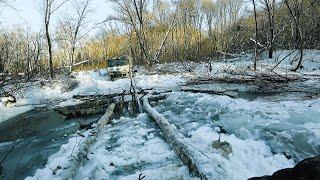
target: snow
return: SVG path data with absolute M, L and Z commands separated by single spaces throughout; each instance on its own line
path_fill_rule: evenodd
M 194 147 L 211 160 L 208 167 L 219 167 L 218 169 L 212 168 L 208 171 L 215 175 L 215 179 L 246 179 L 251 177 L 269 175 L 280 169 L 293 167 L 296 162 L 295 158 L 300 159 L 305 156 L 317 155 L 311 150 L 317 150 L 317 143 L 320 137 L 314 128 L 320 126 L 312 116 L 317 116 L 320 110 L 316 108 L 319 104 L 319 100 L 274 102 L 263 100 L 250 101 L 242 99 L 234 99 L 224 96 L 219 96 L 178 92 L 174 92 L 165 100 L 155 107 L 169 119 L 185 137 L 189 139 Z M 103 178 L 110 179 L 136 179 L 140 173 L 151 179 L 162 179 L 183 177 L 183 179 L 194 178 L 188 174 L 188 168 L 182 164 L 169 145 L 163 140 L 154 124 L 146 114 L 141 114 L 136 118 L 121 118 L 113 121 L 112 125 L 108 125 L 102 137 L 91 147 L 87 162 L 81 165 L 76 173 L 76 179 L 99 179 Z M 28 179 L 36 179 L 42 177 L 48 177 L 52 179 L 63 179 L 67 173 L 68 169 L 59 171 L 54 177 L 51 171 L 58 166 L 67 167 L 71 149 L 77 150 L 74 137 L 68 145 L 64 145 L 59 152 L 50 158 L 45 168 L 37 171 L 34 177 Z M 212 142 L 218 139 L 217 127 L 221 127 L 228 132 L 221 135 L 221 141 L 226 141 L 231 144 L 233 151 L 227 159 L 211 146 Z M 312 113 L 305 119 L 297 113 Z M 284 152 L 297 157 L 287 159 L 284 154 Z M 69 148 L 69 152 L 64 151 Z M 298 140 L 302 138 L 303 142 Z
M 213 141 L 219 139 L 219 134 L 213 130 L 208 126 L 202 126 L 196 130 L 191 133 L 191 138 L 190 138 L 194 145 L 196 147 L 212 159 L 212 164 L 219 164 L 224 171 L 225 175 L 221 177 L 215 177 L 218 179 L 236 179 L 240 180 L 259 176 L 270 175 L 279 169 L 291 167 L 293 166 L 293 160 L 287 160 L 283 155 L 277 154 L 273 154 L 268 146 L 262 141 L 257 141 L 250 139 L 243 140 L 238 138 L 234 135 L 221 135 L 221 141 L 226 141 L 230 143 L 234 152 L 230 154 L 228 160 L 220 155 L 219 152 L 211 147 Z
M 110 93 L 121 92 L 124 90 L 129 90 L 130 86 L 130 79 L 126 78 L 113 81 L 109 81 L 104 77 L 99 76 L 99 72 L 88 71 L 90 72 L 81 72 L 77 74 L 76 78 L 80 83 L 79 87 L 74 91 L 77 93 L 103 93 L 107 92 Z M 138 75 L 134 78 L 134 82 L 137 87 L 142 89 L 151 88 L 158 89 L 173 88 L 183 84 L 188 80 L 181 75 L 172 75 L 168 74 L 158 75 L 159 74 L 151 75 L 146 75 L 140 74 L 142 75 Z
M 23 104 L 39 104 L 44 103 L 48 101 L 59 100 L 66 100 L 72 98 L 73 95 L 78 94 L 109 94 L 122 92 L 124 90 L 129 90 L 130 86 L 130 79 L 126 78 L 113 81 L 108 80 L 108 78 L 102 73 L 106 70 L 101 70 L 95 71 L 79 72 L 75 74 L 75 80 L 79 82 L 79 85 L 73 90 L 69 92 L 63 92 L 62 83 L 56 83 L 53 87 L 46 86 L 42 87 L 36 86 L 26 89 L 23 95 L 24 96 L 18 100 Z M 151 88 L 158 89 L 173 88 L 185 83 L 188 80 L 181 75 L 175 75 L 166 74 L 162 75 L 137 75 L 134 79 L 135 84 L 139 88 Z
M 105 132 L 91 148 L 88 154 L 88 161 L 77 168 L 76 177 L 68 177 L 70 164 L 70 157 L 78 151 L 80 145 L 85 139 L 77 136 L 70 139 L 68 144 L 62 146 L 60 151 L 49 158 L 48 162 L 45 168 L 37 170 L 34 177 L 28 177 L 27 180 L 38 179 L 65 179 L 69 178 L 80 179 L 138 179 L 140 172 L 148 179 L 175 179 L 179 178 L 188 179 L 194 179 L 193 175 L 189 175 L 188 168 L 182 164 L 168 144 L 161 138 L 159 134 L 154 128 L 147 114 L 141 114 L 136 118 L 122 118 L 118 120 L 114 120 L 113 125 L 107 125 Z M 62 167 L 54 175 L 53 172 L 58 166 Z
M 243 99 L 234 99 L 224 96 L 215 96 L 203 94 L 197 94 L 176 92 L 172 94 L 156 108 L 161 112 L 173 123 L 176 125 L 185 136 L 190 136 L 190 131 L 210 123 L 214 127 L 221 127 L 229 133 L 234 135 L 243 140 L 249 139 L 266 141 L 270 147 L 272 152 L 277 153 L 284 153 L 289 154 L 297 161 L 320 153 L 320 139 L 318 129 L 311 129 L 310 123 L 319 124 L 320 109 L 318 107 L 319 103 L 319 99 L 303 101 L 282 101 L 276 102 L 259 99 L 261 100 L 250 101 Z
M 65 101 L 64 101 L 58 104 L 57 106 L 62 107 L 74 105 L 82 103 L 82 101 L 78 99 L 70 99 Z
M 34 108 L 32 106 L 16 107 L 6 107 L 0 106 L 0 123 L 1 123 L 9 119 L 18 115 L 26 112 L 31 110 L 32 109 Z
M 272 64 L 270 63 L 275 64 L 279 61 L 285 58 L 281 64 L 280 63 L 279 67 L 287 69 L 292 69 L 298 62 L 299 57 L 300 55 L 300 51 L 298 50 L 279 50 L 274 52 L 274 57 L 275 58 L 271 59 L 264 58 L 267 59 L 267 63 Z M 320 67 L 320 51 L 314 50 L 304 50 L 303 60 L 302 64 L 303 68 L 298 71 L 303 72 L 311 72 L 315 73 L 315 72 L 319 73 Z
M 65 171 L 63 171 L 71 166 L 72 166 L 72 158 L 78 153 L 79 147 L 80 146 L 83 141 L 84 143 L 85 138 L 78 135 L 73 136 L 75 137 L 70 138 L 68 143 L 61 146 L 60 150 L 49 158 L 46 165 L 43 169 L 38 169 L 33 177 L 27 177 L 26 180 L 38 180 L 42 179 L 53 180 L 57 180 L 62 179 L 60 175 L 65 173 Z M 89 136 L 89 131 L 86 132 L 82 134 L 86 135 L 84 136 Z
M 183 63 L 175 62 L 158 65 L 151 71 L 141 68 L 135 77 L 134 82 L 138 88 L 144 89 L 151 88 L 158 90 L 172 89 L 178 92 L 171 93 L 167 99 L 157 104 L 155 108 L 169 120 L 190 143 L 211 161 L 203 167 L 216 179 L 246 179 L 251 177 L 269 175 L 280 169 L 291 167 L 302 159 L 320 154 L 320 99 L 304 100 L 290 100 L 272 101 L 262 98 L 251 100 L 239 98 L 233 99 L 226 96 L 187 93 L 178 91 L 180 86 L 200 77 L 204 78 L 234 76 L 244 75 L 249 76 L 256 74 L 247 67 L 252 66 L 252 60 L 250 54 L 239 58 L 212 63 L 212 71 L 208 73 L 208 63 L 199 63 L 191 62 Z M 158 128 L 152 120 L 144 113 L 135 118 L 122 117 L 108 125 L 100 138 L 89 148 L 88 160 L 73 172 L 70 167 L 74 165 L 73 158 L 78 152 L 81 145 L 89 135 L 90 131 L 82 132 L 85 136 L 74 135 L 67 144 L 61 146 L 60 151 L 50 157 L 45 167 L 36 171 L 35 175 L 26 179 L 138 179 L 141 172 L 148 179 L 196 179 L 182 163 L 169 145 L 162 138 Z M 59 106 L 66 106 L 81 103 L 81 101 L 71 99 L 74 94 L 106 94 L 117 93 L 130 89 L 130 79 L 126 78 L 113 81 L 108 80 L 107 73 L 104 69 L 100 70 L 74 73 L 74 79 L 80 83 L 76 88 L 65 93 L 61 82 L 51 86 L 42 86 L 38 84 L 26 87 L 18 97 L 17 107 L 0 107 L 0 123 L 22 113 L 30 110 L 36 105 L 49 103 Z M 299 71 L 309 75 L 318 75 L 320 71 L 320 51 L 306 50 L 305 60 L 302 67 Z M 211 146 L 212 142 L 218 139 L 219 135 L 217 129 L 225 130 L 227 132 L 221 135 L 221 140 L 231 144 L 233 151 L 227 159 Z M 275 52 L 275 57 L 271 59 L 264 58 L 259 64 L 258 70 L 266 72 L 290 52 L 281 50 Z M 281 63 L 276 72 L 282 74 L 295 74 L 289 71 L 293 66 L 290 62 L 295 59 L 294 53 Z M 221 84 L 208 85 L 207 89 L 237 89 L 241 91 L 248 91 L 248 86 L 233 84 Z M 319 80 L 313 79 L 303 82 L 303 85 L 311 88 L 320 87 Z M 76 174 L 76 177 L 67 177 L 71 174 Z M 294 83 L 287 86 L 297 86 Z
M 121 91 L 125 90 L 129 91 L 130 85 L 130 79 L 126 78 L 113 81 L 108 80 L 105 70 L 101 69 L 102 70 L 94 71 L 80 72 L 75 74 L 75 80 L 79 82 L 79 85 L 73 90 L 68 92 L 64 92 L 63 85 L 64 81 L 59 82 L 55 82 L 51 84 L 43 86 L 39 85 L 39 83 L 31 84 L 33 83 L 27 83 L 28 86 L 22 89 L 20 93 L 17 96 L 17 102 L 14 107 L 7 108 L 0 105 L 0 122 L 5 121 L 17 115 L 32 109 L 33 106 L 40 105 L 45 105 L 52 104 L 60 106 L 64 106 L 73 105 L 82 102 L 79 100 L 73 100 L 71 96 L 78 94 L 109 94 L 123 92 Z M 173 89 L 178 87 L 178 86 L 186 83 L 188 80 L 181 75 L 172 75 L 168 74 L 158 75 L 145 75 L 137 75 L 134 79 L 137 88 L 145 89 L 150 88 L 157 90 Z

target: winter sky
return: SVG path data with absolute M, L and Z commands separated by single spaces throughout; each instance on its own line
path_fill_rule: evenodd
M 39 10 L 39 2 L 42 0 L 11 0 L 11 4 L 15 9 L 10 8 L 6 7 L 5 10 L 2 6 L 1 9 L 0 20 L 2 27 L 8 28 L 12 28 L 17 25 L 26 26 L 32 31 L 40 31 L 42 27 L 42 17 Z M 91 4 L 91 8 L 93 9 L 90 19 L 95 22 L 100 22 L 105 19 L 108 14 L 110 13 L 111 9 L 110 3 L 107 2 L 107 0 L 92 0 Z M 60 9 L 60 11 L 53 15 L 53 26 L 57 22 L 60 15 L 65 12 L 73 8 L 73 3 L 71 2 L 75 0 L 70 0 L 70 2 L 64 5 L 64 7 Z

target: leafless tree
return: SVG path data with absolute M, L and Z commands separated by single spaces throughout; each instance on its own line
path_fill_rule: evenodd
M 66 41 L 68 45 L 69 51 L 69 69 L 71 73 L 73 66 L 75 62 L 75 56 L 76 44 L 83 38 L 85 34 L 81 34 L 85 24 L 86 24 L 86 20 L 91 12 L 90 5 L 91 0 L 85 0 L 83 1 L 75 1 L 74 4 L 74 13 L 67 13 L 65 17 L 62 18 L 65 20 L 60 20 L 60 27 L 64 37 L 63 38 L 62 40 Z
M 255 0 L 252 0 L 252 2 L 254 10 L 255 27 L 255 41 L 254 56 L 254 70 L 256 70 L 257 61 L 258 57 L 258 38 L 257 40 L 258 34 L 258 26 L 257 17 L 256 2 Z
M 11 2 L 13 1 L 5 0 L 0 0 L 0 6 L 3 5 L 1 6 L 6 6 L 11 8 L 14 9 L 16 9 L 12 6 Z
M 65 4 L 68 0 L 63 0 L 65 1 L 60 2 L 57 0 L 40 0 L 41 5 L 40 9 L 42 16 L 43 14 L 43 19 L 45 31 L 45 35 L 47 43 L 48 48 L 49 62 L 50 77 L 53 78 L 54 78 L 53 60 L 52 47 L 52 39 L 50 33 L 50 24 L 52 16 L 55 12 Z
M 303 59 L 304 48 L 303 35 L 301 27 L 300 19 L 301 11 L 301 4 L 303 3 L 298 0 L 292 1 L 293 5 L 290 4 L 288 0 L 284 0 L 286 6 L 291 16 L 293 22 L 295 26 L 296 34 L 296 43 L 299 47 L 300 51 L 300 57 L 297 66 L 293 69 L 291 70 L 296 71 L 301 67 Z
M 116 10 L 118 14 L 108 18 L 111 19 L 118 20 L 124 23 L 126 27 L 130 32 L 133 31 L 138 41 L 140 52 L 140 60 L 149 64 L 149 56 L 148 52 L 147 39 L 145 34 L 146 22 L 145 18 L 147 5 L 147 1 L 145 0 L 112 0 L 112 1 L 115 5 L 115 10 Z
M 267 14 L 268 18 L 269 29 L 269 33 L 268 42 L 269 40 L 268 47 L 269 49 L 268 56 L 270 59 L 273 58 L 274 44 L 274 40 L 275 20 L 275 0 L 263 0 L 263 3 L 266 9 Z

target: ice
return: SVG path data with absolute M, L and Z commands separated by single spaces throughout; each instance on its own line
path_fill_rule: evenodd
M 148 179 L 177 179 L 181 178 L 186 179 L 196 179 L 188 173 L 188 168 L 184 166 L 169 145 L 164 141 L 156 130 L 153 122 L 148 118 L 147 114 L 141 114 L 136 118 L 125 118 L 123 117 L 118 120 L 113 120 L 113 125 L 108 125 L 101 137 L 99 137 L 96 143 L 92 145 L 87 156 L 88 160 L 81 164 L 79 168 L 76 168 L 75 177 L 68 177 L 70 166 L 71 159 L 79 150 L 79 146 L 85 139 L 81 137 L 74 137 L 70 139 L 68 144 L 62 146 L 60 151 L 49 158 L 48 162 L 45 168 L 37 170 L 35 177 L 28 177 L 27 180 L 36 179 L 120 179 L 138 179 L 140 172 Z M 53 172 L 58 166 L 62 167 L 54 175 Z
M 80 168 L 76 178 L 81 179 L 100 179 L 103 177 L 107 179 L 138 179 L 139 175 L 141 172 L 145 175 L 147 179 L 159 179 L 159 175 L 166 179 L 170 177 L 172 178 L 176 178 L 180 176 L 185 177 L 190 177 L 186 168 L 182 164 L 168 144 L 157 134 L 150 135 L 155 129 L 151 127 L 147 129 L 148 119 L 146 114 L 140 114 L 136 119 L 122 118 L 114 123 L 117 124 L 113 127 L 108 127 L 105 134 L 101 139 L 91 150 L 92 154 L 88 157 L 90 159 L 86 165 Z M 159 174 L 157 173 L 166 172 L 167 173 Z
M 75 135 L 75 137 L 70 138 L 68 143 L 61 146 L 60 150 L 56 153 L 49 157 L 49 158 L 45 167 L 41 169 L 38 169 L 33 177 L 27 177 L 26 180 L 44 180 L 42 179 L 49 180 L 58 180 L 63 179 L 63 178 L 68 172 L 69 171 L 65 171 L 72 166 L 72 158 L 78 153 L 79 149 L 79 145 L 84 142 L 85 139 L 86 138 L 78 135 Z M 88 136 L 89 135 L 89 131 L 86 132 L 82 134 L 86 136 Z
M 33 107 L 33 106 L 14 107 L 6 107 L 0 106 L 0 123 L 1 123 L 9 119 L 18 115 L 26 112 L 34 108 Z
M 194 144 L 195 148 L 196 147 L 212 159 L 212 164 L 218 164 L 223 170 L 225 174 L 215 178 L 218 179 L 232 179 L 236 180 L 247 179 L 251 177 L 269 175 L 279 169 L 284 168 L 293 167 L 293 160 L 287 160 L 283 155 L 279 154 L 273 154 L 268 146 L 262 141 L 258 141 L 250 139 L 246 139 L 244 140 L 240 139 L 234 135 L 221 135 L 221 141 L 227 141 L 232 146 L 233 152 L 229 156 L 229 158 L 225 158 L 220 155 L 219 152 L 211 147 L 213 141 L 218 140 L 219 134 L 212 129 L 211 127 L 207 126 L 203 126 L 191 133 L 191 140 Z
M 316 129 L 311 129 L 310 123 L 318 124 L 318 118 L 320 114 L 320 109 L 315 108 L 319 106 L 319 99 L 304 101 L 283 101 L 275 102 L 264 100 L 260 100 L 250 101 L 242 99 L 234 99 L 224 96 L 215 96 L 211 95 L 176 92 L 171 95 L 162 103 L 156 108 L 168 118 L 170 122 L 175 124 L 185 136 L 190 136 L 190 130 L 208 124 L 214 127 L 222 127 L 227 133 L 232 134 L 243 140 L 249 139 L 265 141 L 270 147 L 273 153 L 282 153 L 291 156 L 296 162 L 305 158 L 316 155 L 320 153 L 320 143 L 319 134 Z

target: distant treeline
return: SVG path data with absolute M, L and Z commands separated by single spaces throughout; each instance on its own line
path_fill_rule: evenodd
M 50 32 L 52 44 L 52 52 L 53 70 L 67 68 L 71 71 L 75 70 L 100 68 L 106 66 L 106 59 L 124 54 L 132 56 L 136 64 L 152 64 L 171 61 L 183 61 L 187 60 L 198 61 L 218 58 L 227 54 L 246 53 L 253 52 L 256 41 L 258 46 L 258 52 L 268 52 L 270 58 L 276 49 L 319 49 L 320 43 L 320 0 L 285 0 L 281 1 L 271 0 L 255 0 L 258 28 L 257 37 L 255 37 L 255 22 L 252 1 L 232 0 L 177 0 L 173 1 L 157 0 L 150 1 L 144 0 L 112 0 L 114 13 L 108 16 L 102 24 L 101 29 L 97 35 L 89 38 L 85 28 L 87 18 L 90 14 L 90 0 L 85 0 L 73 8 L 75 13 L 68 16 L 74 18 L 62 18 L 57 27 L 51 27 L 55 30 Z M 4 27 L 0 33 L 0 72 L 13 74 L 22 73 L 29 74 L 48 73 L 50 65 L 48 58 L 48 41 L 45 33 L 33 33 L 22 27 L 17 27 L 16 29 L 8 31 Z M 73 65 L 89 59 L 89 62 L 78 66 Z

